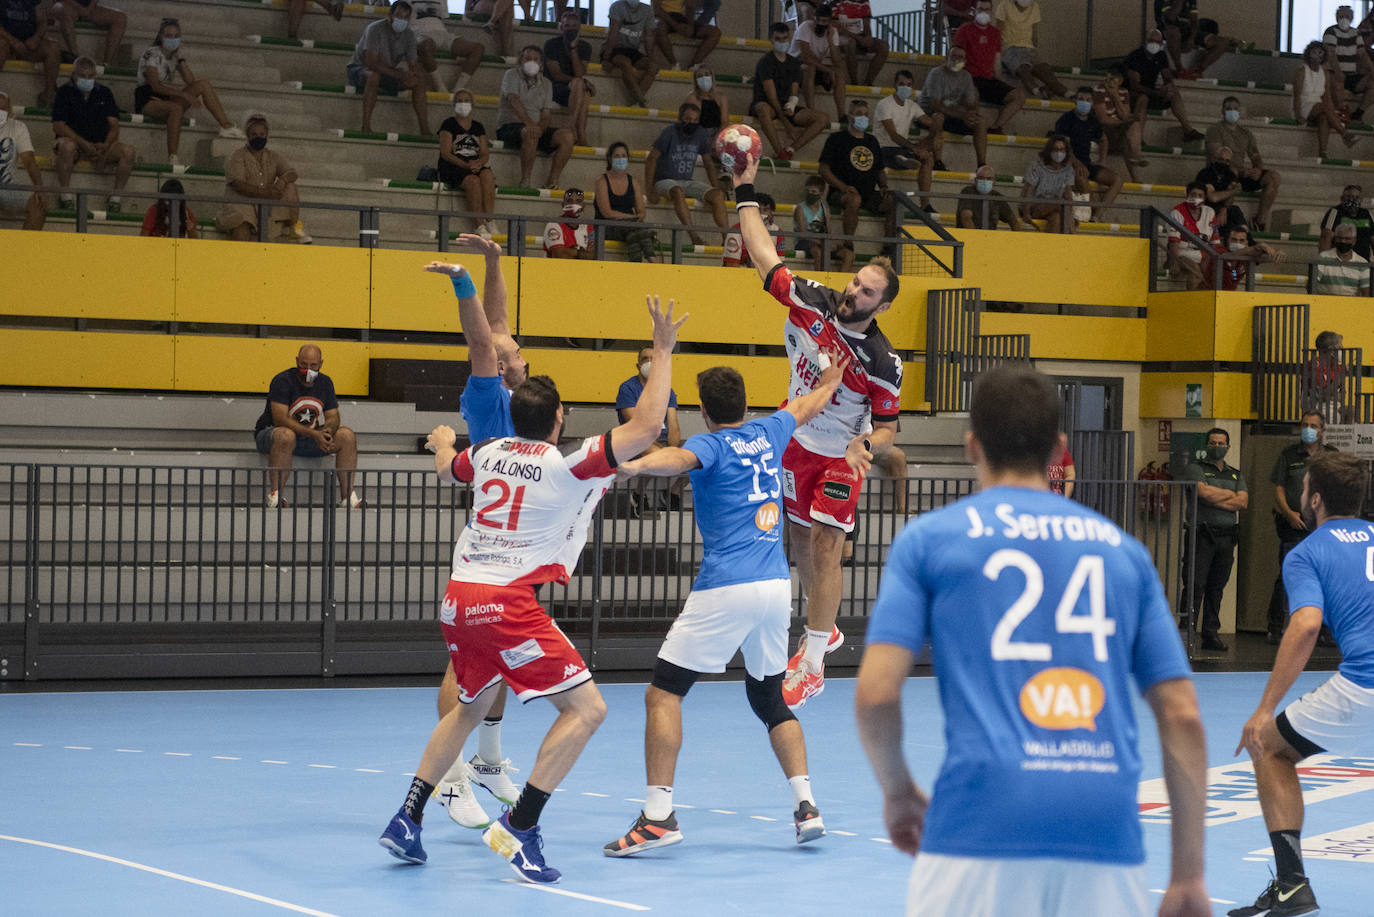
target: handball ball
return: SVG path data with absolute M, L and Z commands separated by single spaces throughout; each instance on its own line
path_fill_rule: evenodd
M 715 145 L 717 156 L 725 167 L 736 174 L 741 174 L 746 169 L 750 156 L 755 160 L 762 158 L 762 142 L 758 132 L 748 125 L 740 124 L 727 126 L 718 133 Z

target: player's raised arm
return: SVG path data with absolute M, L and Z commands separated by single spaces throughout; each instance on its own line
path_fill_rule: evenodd
M 797 426 L 802 426 L 818 415 L 830 401 L 842 381 L 844 372 L 850 361 L 849 356 L 831 348 L 823 348 L 821 352 L 822 362 L 825 367 L 815 389 L 803 396 L 790 400 L 784 409 L 795 417 Z
M 619 464 L 618 469 L 630 477 L 644 475 L 658 477 L 675 476 L 701 467 L 701 462 L 696 454 L 680 447 L 665 447 L 641 458 Z
M 464 233 L 457 239 L 457 246 L 460 250 L 471 251 L 484 257 L 485 271 L 482 299 L 483 310 L 494 338 L 510 334 L 508 315 L 506 282 L 500 265 L 501 248 L 499 244 L 476 234 Z
M 424 271 L 446 275 L 451 279 L 459 304 L 461 326 L 469 349 L 469 358 L 474 376 L 492 377 L 497 375 L 497 356 L 493 341 L 492 329 L 484 312 L 481 300 L 477 297 L 475 285 L 466 269 L 462 265 L 434 261 L 425 266 Z
M 671 356 L 676 343 L 678 329 L 687 318 L 686 313 L 674 323 L 673 316 L 674 301 L 670 300 L 666 312 L 660 310 L 659 297 L 647 295 L 646 300 L 653 324 L 653 352 L 650 374 L 630 419 L 613 430 L 611 434 L 611 449 L 616 463 L 631 460 L 657 439 L 665 419 L 671 388 Z
M 753 183 L 758 171 L 759 160 L 749 154 L 740 154 L 748 156 L 748 164 L 742 173 L 734 175 L 733 179 L 736 192 L 736 209 L 740 224 L 740 233 L 751 260 L 761 279 L 766 280 L 771 270 L 782 261 L 776 252 L 775 241 L 765 226 L 755 199 Z
M 1194 685 L 1189 678 L 1172 678 L 1153 684 L 1145 694 L 1157 721 L 1160 736 L 1164 776 L 1171 812 L 1171 872 L 1169 884 L 1159 910 L 1166 917 L 1203 917 L 1212 913 L 1204 882 L 1204 819 L 1206 807 L 1207 766 L 1205 733 L 1199 711 Z

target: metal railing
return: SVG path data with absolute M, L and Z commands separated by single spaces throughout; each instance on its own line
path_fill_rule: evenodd
M 440 673 L 445 663 L 435 615 L 450 573 L 450 551 L 471 510 L 467 486 L 439 486 L 430 472 L 414 471 L 354 471 L 352 484 L 368 501 L 361 510 L 339 507 L 339 483 L 331 470 L 297 468 L 282 493 L 290 507 L 265 509 L 266 468 L 0 464 L 0 576 L 0 679 Z M 661 479 L 638 493 L 635 482 L 613 487 L 596 511 L 584 552 L 568 583 L 540 586 L 537 597 L 597 669 L 650 669 L 666 630 L 682 607 L 702 557 L 689 488 Z M 861 497 L 851 565 L 846 567 L 840 622 L 857 630 L 875 598 L 890 543 L 907 518 L 945 505 L 973 491 L 971 478 L 884 478 L 873 475 Z M 1150 547 L 1172 603 L 1189 614 L 1185 511 L 1195 503 L 1194 486 L 1185 482 L 1079 481 L 1075 495 Z M 794 624 L 800 624 L 803 604 L 795 586 Z
M 941 4 L 938 0 L 922 0 L 917 9 L 874 15 L 870 21 L 875 36 L 887 42 L 892 51 L 908 53 L 941 55 L 945 53 L 946 39 L 944 18 L 939 12 Z
M 1251 407 L 1261 422 L 1297 422 L 1301 412 L 1301 386 L 1300 372 L 1303 351 L 1309 339 L 1309 306 L 1304 303 L 1254 307 L 1252 311 L 1252 340 Z

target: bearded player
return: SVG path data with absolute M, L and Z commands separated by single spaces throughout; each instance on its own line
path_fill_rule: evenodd
M 782 458 L 784 504 L 793 556 L 807 599 L 807 630 L 797 654 L 790 659 L 783 687 L 784 700 L 795 710 L 824 689 L 824 656 L 841 646 L 844 637 L 835 626 L 842 590 L 842 550 L 846 533 L 852 530 L 858 496 L 875 451 L 892 443 L 897 429 L 903 364 L 874 319 L 890 308 L 899 291 L 899 279 L 886 258 L 875 258 L 857 272 L 842 292 L 796 276 L 783 264 L 760 214 L 753 183 L 759 163 L 751 155 L 746 168 L 734 177 L 740 231 L 749 255 L 768 293 L 789 309 L 784 332 L 791 371 L 788 399 L 799 397 L 814 389 L 826 363 L 821 348 L 835 349 L 851 357 L 839 390 L 818 416 L 797 429 Z

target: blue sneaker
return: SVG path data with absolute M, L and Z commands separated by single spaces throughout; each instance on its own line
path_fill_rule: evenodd
M 427 855 L 421 844 L 421 827 L 400 810 L 393 818 L 377 842 L 396 858 L 412 864 L 424 864 L 427 860 Z
M 546 865 L 542 853 L 543 842 L 537 825 L 521 832 L 510 825 L 508 810 L 482 834 L 483 840 L 491 849 L 504 857 L 522 880 L 539 884 L 553 884 L 559 881 L 561 874 L 558 870 Z

